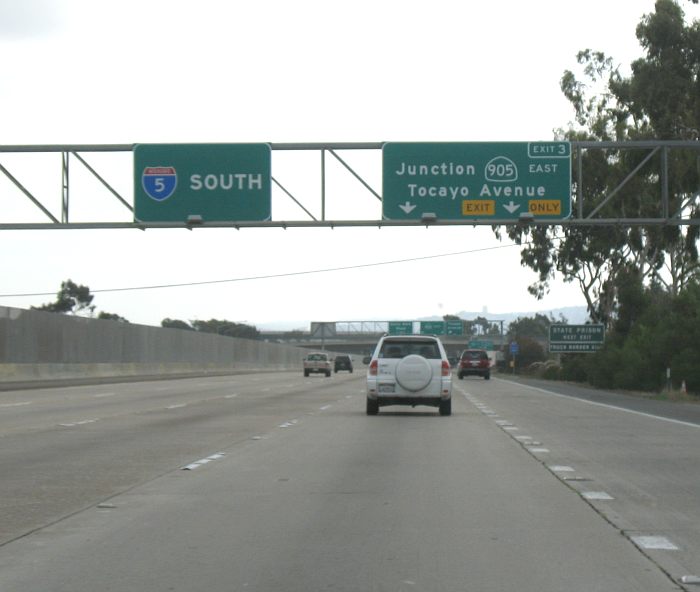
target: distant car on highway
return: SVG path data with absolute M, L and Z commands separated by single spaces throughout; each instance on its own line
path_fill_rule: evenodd
M 334 374 L 341 370 L 346 370 L 353 374 L 353 365 L 352 358 L 348 355 L 336 355 L 334 362 Z
M 307 377 L 313 373 L 321 373 L 326 375 L 327 378 L 331 376 L 332 363 L 329 354 L 322 352 L 314 352 L 307 354 L 303 361 L 304 376 Z
M 465 376 L 474 375 L 483 377 L 486 381 L 490 379 L 490 374 L 491 362 L 486 350 L 468 349 L 462 352 L 457 370 L 458 377 L 461 381 Z
M 424 405 L 438 407 L 440 415 L 451 415 L 451 405 L 452 379 L 450 365 L 444 348 L 439 338 L 432 336 L 384 336 L 380 340 L 370 361 L 367 377 L 367 415 L 376 415 L 380 407 L 391 405 Z

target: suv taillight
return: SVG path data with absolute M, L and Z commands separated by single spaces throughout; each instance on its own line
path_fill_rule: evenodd
M 378 361 L 375 359 L 370 363 L 369 368 L 369 375 L 372 376 L 377 376 L 378 370 Z
M 442 363 L 442 376 L 449 376 L 451 372 L 451 370 L 450 365 L 448 361 L 443 360 Z

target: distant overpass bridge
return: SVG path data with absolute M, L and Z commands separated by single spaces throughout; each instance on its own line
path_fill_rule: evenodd
M 311 323 L 310 331 L 261 331 L 261 338 L 267 342 L 282 343 L 312 349 L 327 349 L 335 351 L 341 351 L 357 355 L 369 355 L 373 350 L 380 337 L 389 333 L 389 321 L 337 321 L 335 322 Z M 503 334 L 503 320 L 489 321 L 489 324 L 500 324 L 500 335 L 452 335 L 438 334 L 446 349 L 449 356 L 455 356 L 468 347 L 469 342 L 473 340 L 490 342 L 495 350 L 500 350 L 507 340 Z M 420 334 L 420 321 L 405 321 L 413 323 L 413 334 Z

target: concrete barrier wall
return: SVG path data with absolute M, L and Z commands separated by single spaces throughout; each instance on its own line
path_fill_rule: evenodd
M 90 319 L 40 311 L 0 307 L 0 381 L 47 380 L 54 378 L 97 378 L 129 376 L 188 375 L 207 373 L 223 373 L 258 369 L 275 370 L 301 370 L 301 362 L 307 350 L 297 347 L 221 336 L 185 330 L 144 326 L 108 320 Z

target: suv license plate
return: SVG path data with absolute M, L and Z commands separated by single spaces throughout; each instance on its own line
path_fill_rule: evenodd
M 394 393 L 395 391 L 395 385 L 393 384 L 379 384 L 378 387 L 378 392 L 381 393 Z

